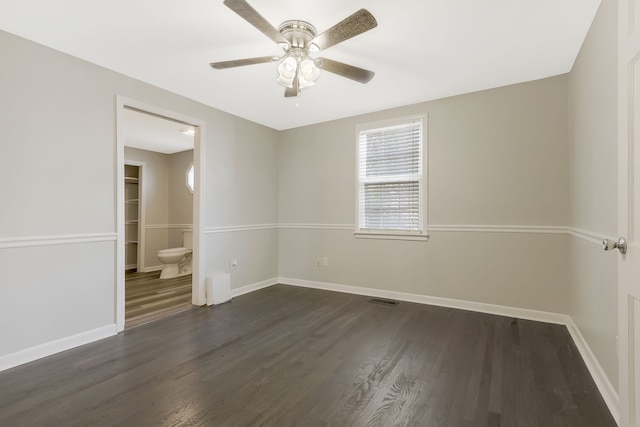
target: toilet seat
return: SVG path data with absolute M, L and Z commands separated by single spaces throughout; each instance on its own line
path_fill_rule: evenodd
M 172 278 L 193 273 L 192 272 L 193 240 L 193 231 L 190 229 L 181 230 L 183 235 L 182 243 L 183 247 L 177 247 L 158 250 L 157 257 L 162 264 L 162 269 L 160 277 L 161 279 Z
M 171 248 L 159 250 L 158 255 L 159 256 L 180 256 L 192 252 L 192 250 L 187 248 L 181 247 L 177 247 L 179 248 Z
M 160 279 L 172 278 L 188 274 L 191 274 L 192 270 L 191 262 L 192 254 L 192 249 L 181 247 L 176 248 L 171 248 L 159 250 L 157 257 L 163 264 Z

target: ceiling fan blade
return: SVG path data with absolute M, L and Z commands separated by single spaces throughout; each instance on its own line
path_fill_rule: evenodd
M 371 71 L 328 59 L 324 58 L 318 58 L 316 61 L 318 68 L 356 81 L 364 84 L 369 82 L 374 77 L 375 73 Z
M 325 49 L 349 39 L 374 28 L 377 26 L 377 22 L 373 15 L 365 9 L 361 9 L 332 27 L 320 34 L 310 41 L 310 44 L 314 44 L 321 50 Z
M 288 86 L 285 90 L 285 97 L 296 97 L 300 93 L 299 86 L 299 80 L 298 75 L 296 69 L 296 74 L 293 80 L 291 89 Z
M 224 4 L 272 40 L 279 44 L 289 45 L 289 42 L 263 17 L 250 5 L 244 0 L 224 0 Z
M 298 91 L 295 87 L 293 88 L 285 88 L 285 97 L 294 97 L 298 96 Z
M 272 56 L 266 56 L 264 57 L 259 57 L 243 59 L 218 62 L 210 63 L 210 66 L 216 69 L 224 69 L 243 66 L 263 63 L 276 61 L 280 58 Z

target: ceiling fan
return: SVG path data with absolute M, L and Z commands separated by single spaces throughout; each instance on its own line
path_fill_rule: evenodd
M 263 63 L 280 61 L 278 68 L 279 75 L 277 81 L 285 87 L 285 97 L 294 97 L 299 95 L 302 89 L 313 85 L 320 73 L 320 69 L 363 83 L 367 83 L 375 76 L 374 72 L 343 63 L 325 58 L 312 58 L 310 54 L 323 50 L 377 27 L 377 23 L 372 14 L 365 9 L 361 9 L 320 34 L 316 34 L 316 29 L 306 21 L 296 20 L 289 20 L 282 23 L 277 30 L 249 4 L 244 0 L 224 0 L 224 4 L 280 46 L 285 52 L 283 56 L 267 56 L 211 63 L 210 66 L 216 69 L 223 69 Z

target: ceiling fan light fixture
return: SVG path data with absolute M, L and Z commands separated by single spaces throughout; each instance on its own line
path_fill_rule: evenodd
M 300 71 L 305 79 L 311 81 L 315 81 L 319 77 L 320 73 L 319 69 L 311 58 L 308 57 L 302 61 L 300 67 Z
M 293 78 L 289 79 L 285 79 L 281 77 L 283 76 L 279 76 L 277 79 L 277 82 L 283 86 L 288 88 L 292 88 L 293 86 Z
M 300 79 L 299 77 L 299 82 L 298 87 L 300 90 L 311 86 L 315 85 L 315 82 L 310 80 L 307 80 L 301 77 Z
M 302 89 L 306 87 L 312 86 L 315 84 L 315 80 L 319 77 L 320 71 L 318 67 L 316 67 L 315 62 L 310 58 L 308 57 L 301 61 L 299 75 L 299 88 Z
M 278 68 L 279 75 L 277 79 L 278 83 L 286 87 L 292 88 L 294 78 L 296 74 L 298 66 L 297 60 L 291 56 L 287 56 L 280 64 Z
M 282 62 L 280 66 L 279 67 L 279 71 L 281 74 L 293 77 L 295 73 L 297 67 L 297 63 L 296 59 L 290 56 L 287 56 Z

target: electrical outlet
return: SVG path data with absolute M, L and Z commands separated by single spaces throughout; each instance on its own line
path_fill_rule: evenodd
M 316 257 L 316 267 L 321 267 L 322 263 L 322 261 L 321 257 Z
M 322 258 L 322 265 L 326 267 L 327 265 L 328 267 L 329 263 L 328 256 L 327 258 L 326 256 Z
M 237 268 L 238 264 L 238 263 L 237 259 L 232 259 L 229 264 L 229 269 L 231 270 L 235 270 Z

